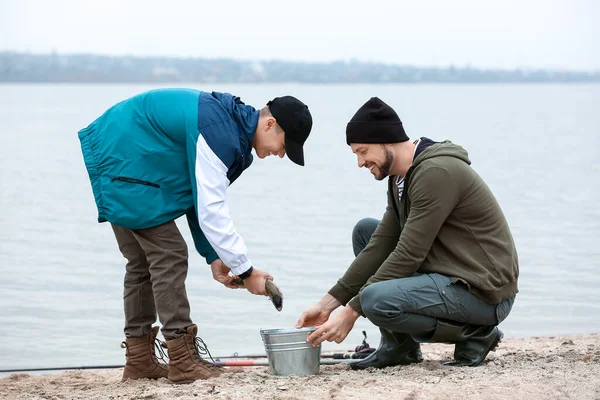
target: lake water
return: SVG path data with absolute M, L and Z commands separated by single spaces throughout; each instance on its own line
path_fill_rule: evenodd
M 283 312 L 278 313 L 266 298 L 251 296 L 247 291 L 227 289 L 212 280 L 210 270 L 198 254 L 191 252 L 187 289 L 195 323 L 214 356 L 262 352 L 259 329 L 292 327 L 303 309 L 319 299 L 344 272 L 353 258 L 350 241 L 352 227 L 361 217 L 381 217 L 385 208 L 386 182 L 376 182 L 367 170 L 357 168 L 356 159 L 345 142 L 345 125 L 357 109 L 371 96 L 379 96 L 397 110 L 409 135 L 451 140 L 467 148 L 474 167 L 494 191 L 510 224 L 520 257 L 520 291 L 512 313 L 500 327 L 511 337 L 600 332 L 600 206 L 600 162 L 597 157 L 600 143 L 600 85 L 236 85 L 178 84 L 173 86 L 232 92 L 258 108 L 277 95 L 293 94 L 308 104 L 313 114 L 314 130 L 306 145 L 306 167 L 299 168 L 286 159 L 275 158 L 256 161 L 229 190 L 229 205 L 237 229 L 245 239 L 253 264 L 272 273 L 285 296 Z M 59 367 L 124 363 L 124 351 L 118 346 L 123 339 L 122 288 L 124 265 L 109 225 L 96 223 L 96 209 L 81 155 L 77 132 L 116 101 L 157 86 L 145 85 L 0 85 L 0 346 L 2 368 Z M 324 350 L 351 349 L 362 342 L 361 330 L 367 330 L 371 347 L 379 344 L 379 331 L 365 319 L 360 319 L 344 344 L 324 344 Z M 191 237 L 184 221 L 177 221 L 190 245 Z

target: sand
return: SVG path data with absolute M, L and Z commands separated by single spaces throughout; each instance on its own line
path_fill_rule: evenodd
M 131 399 L 262 399 L 445 399 L 600 399 L 600 334 L 562 337 L 537 337 L 522 339 L 504 339 L 496 352 L 490 354 L 484 365 L 476 368 L 460 368 L 443 366 L 439 363 L 452 357 L 453 346 L 439 344 L 422 345 L 425 362 L 415 365 L 377 370 L 353 371 L 346 365 L 322 366 L 320 375 L 308 377 L 276 377 L 269 374 L 267 367 L 247 367 L 236 373 L 227 373 L 216 379 L 185 385 L 174 385 L 163 379 L 158 381 L 145 380 L 120 382 L 122 369 L 94 371 L 72 371 L 36 376 L 15 374 L 0 380 L 0 399 L 108 399 L 112 400 Z

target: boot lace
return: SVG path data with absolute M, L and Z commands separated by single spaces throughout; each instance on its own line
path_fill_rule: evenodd
M 204 341 L 199 337 L 195 337 L 194 341 L 194 345 L 197 353 L 199 357 L 202 361 L 208 362 L 201 357 L 204 355 L 208 355 L 212 363 L 208 363 L 214 366 L 215 362 L 216 363 L 208 349 L 208 347 Z
M 154 342 L 155 352 L 154 356 L 158 359 L 160 359 L 164 364 L 168 366 L 168 362 L 166 359 L 168 358 L 164 350 L 163 351 L 163 347 L 166 347 L 166 344 L 157 338 L 156 338 Z M 128 347 L 126 341 L 122 341 L 120 347 L 124 349 L 127 349 L 128 352 Z M 156 353 L 158 353 L 158 357 L 156 357 Z
M 161 360 L 164 364 L 168 366 L 168 360 L 167 362 L 168 357 L 164 349 L 165 347 L 166 349 L 166 343 L 156 338 L 154 343 L 155 349 L 155 353 L 159 353 L 157 358 Z

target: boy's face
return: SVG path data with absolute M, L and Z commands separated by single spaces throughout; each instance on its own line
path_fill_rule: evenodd
M 254 146 L 257 156 L 262 159 L 268 156 L 275 155 L 281 158 L 285 157 L 285 134 L 281 128 L 277 124 L 275 118 L 269 117 L 271 118 L 266 118 L 255 134 Z

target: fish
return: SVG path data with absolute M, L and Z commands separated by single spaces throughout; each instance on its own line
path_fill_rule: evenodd
M 277 311 L 281 311 L 283 307 L 283 295 L 279 288 L 275 284 L 271 279 L 266 279 L 265 287 L 267 294 Z M 244 282 L 239 278 L 235 278 L 233 281 L 234 284 L 240 288 L 246 288 Z

